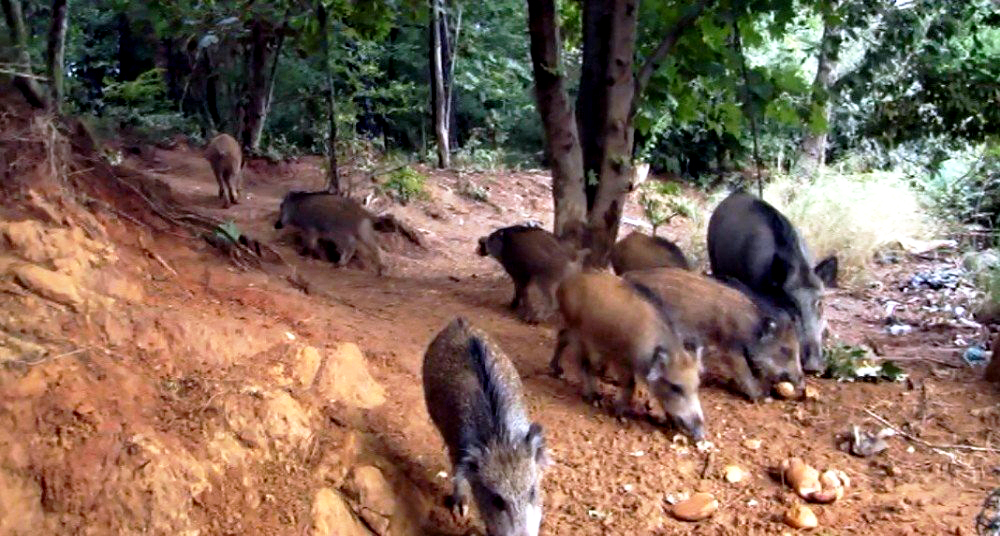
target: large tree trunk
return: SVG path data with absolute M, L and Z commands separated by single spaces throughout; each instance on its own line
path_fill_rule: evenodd
M 583 38 L 582 65 L 576 108 L 578 127 L 583 156 L 584 175 L 587 179 L 585 188 L 587 197 L 588 209 L 592 207 L 597 195 L 602 162 L 604 158 L 604 130 L 607 116 L 608 76 L 612 14 L 616 0 L 590 0 L 584 2 L 582 13 Z
M 433 118 L 435 130 L 439 168 L 446 168 L 450 167 L 449 105 L 445 85 L 445 71 L 443 50 L 446 33 L 442 28 L 443 17 L 441 0 L 431 0 L 431 36 L 430 59 L 431 69 Z
M 573 111 L 564 84 L 560 54 L 560 35 L 554 0 L 528 0 L 529 36 L 537 105 L 543 123 L 553 176 L 552 191 L 554 206 L 554 233 L 562 238 L 572 234 L 578 242 L 583 239 L 581 225 L 586 221 L 587 203 L 584 188 L 584 176 L 582 152 Z
M 340 195 L 343 190 L 341 186 L 336 150 L 337 132 L 334 82 L 332 72 L 332 57 L 329 37 L 328 12 L 322 0 L 317 3 L 317 17 L 321 33 L 321 42 L 324 56 L 323 63 L 326 85 L 326 103 L 329 126 L 329 134 L 327 142 L 327 153 L 328 165 L 326 190 L 331 193 Z
M 272 55 L 278 53 L 275 44 L 275 33 L 268 22 L 258 19 L 251 22 L 250 35 L 250 44 L 246 67 L 246 89 L 242 106 L 240 140 L 245 149 L 256 151 L 259 147 L 266 119 L 271 82 L 270 75 L 273 69 L 268 69 Z
M 813 85 L 813 104 L 822 106 L 825 120 L 829 123 L 832 106 L 832 97 L 831 93 L 835 80 L 835 73 L 840 41 L 839 31 L 833 24 L 829 16 L 824 16 L 824 28 L 819 48 L 817 70 Z M 827 147 L 828 131 L 815 132 L 807 128 L 800 146 L 797 167 L 800 173 L 809 175 L 817 173 L 825 163 L 825 156 Z M 835 9 L 836 2 L 831 0 L 827 7 L 831 10 Z
M 618 0 L 613 2 L 611 14 L 606 77 L 606 106 L 603 112 L 604 122 L 601 134 L 603 145 L 599 187 L 589 213 L 589 241 L 590 253 L 588 265 L 602 267 L 606 265 L 617 234 L 624 204 L 629 191 L 632 175 L 631 161 L 633 140 L 632 111 L 635 82 L 633 71 L 637 22 L 638 0 Z
M 14 75 L 13 80 L 14 85 L 31 105 L 37 108 L 44 108 L 46 104 L 46 97 L 33 76 L 31 61 L 27 45 L 27 37 L 20 0 L 0 0 L 10 34 L 10 40 L 16 50 L 14 61 L 20 74 Z
M 67 19 L 68 4 L 67 0 L 53 0 L 52 9 L 52 16 L 48 38 L 47 49 L 47 70 L 51 86 L 51 104 L 54 110 L 60 112 L 63 99 L 64 85 L 65 44 L 68 24 Z

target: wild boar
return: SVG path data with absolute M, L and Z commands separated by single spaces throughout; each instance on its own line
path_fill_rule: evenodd
M 243 159 L 240 145 L 232 136 L 222 133 L 211 140 L 206 148 L 205 155 L 210 164 L 219 187 L 219 197 L 223 202 L 224 207 L 228 207 L 239 202 L 239 192 L 241 184 Z
M 662 237 L 651 236 L 635 231 L 614 245 L 611 254 L 611 264 L 616 274 L 620 275 L 629 271 L 663 267 L 690 270 L 691 266 L 684 254 L 676 244 Z
M 366 262 L 374 262 L 379 276 L 385 271 L 373 224 L 373 215 L 352 199 L 323 192 L 307 192 L 291 191 L 281 201 L 279 219 L 274 224 L 275 229 L 282 229 L 286 224 L 296 228 L 301 232 L 304 249 L 306 253 L 322 259 L 323 253 L 320 247 L 320 240 L 327 240 L 334 244 L 339 254 L 337 266 L 346 266 L 359 247 L 364 250 L 367 256 Z
M 716 348 L 723 358 L 722 362 L 739 389 L 751 399 L 756 400 L 768 393 L 775 383 L 788 381 L 799 387 L 802 383 L 803 375 L 799 358 L 799 347 L 794 325 L 790 317 L 782 311 L 768 307 L 761 301 L 756 301 L 739 290 L 698 274 L 674 267 L 627 272 L 624 279 L 646 286 L 661 299 L 680 330 L 695 334 L 704 345 Z
M 541 481 L 548 459 L 542 426 L 531 422 L 524 403 L 520 378 L 509 358 L 485 333 L 471 326 L 465 319 L 458 317 L 437 334 L 425 353 L 422 370 L 425 401 L 432 420 L 444 439 L 453 467 L 454 490 L 449 502 L 460 517 L 467 515 L 470 489 L 490 536 L 534 536 L 538 534 L 543 511 Z
M 515 289 L 514 296 L 509 307 L 517 311 L 523 320 L 536 323 L 544 314 L 528 300 L 529 287 L 534 286 L 545 296 L 550 310 L 555 308 L 557 287 L 564 278 L 580 271 L 583 259 L 589 250 L 574 251 L 548 231 L 534 226 L 516 225 L 497 230 L 489 235 L 479 239 L 477 252 L 481 256 L 489 256 L 499 261 L 513 281 Z
M 615 404 L 615 413 L 622 416 L 630 407 L 638 377 L 648 385 L 652 393 L 660 402 L 666 414 L 698 441 L 704 437 L 704 419 L 698 395 L 700 380 L 700 345 L 696 340 L 679 334 L 661 302 L 650 289 L 607 273 L 580 273 L 567 278 L 558 288 L 558 301 L 563 323 L 550 367 L 556 377 L 562 373 L 560 362 L 564 353 L 568 351 L 574 355 L 583 374 L 583 394 L 586 401 L 597 400 L 595 372 L 607 363 L 615 365 L 625 374 L 624 383 Z
M 806 372 L 823 372 L 826 366 L 823 351 L 823 337 L 825 326 L 822 297 L 826 286 L 834 286 L 838 268 L 837 257 L 830 256 L 813 266 L 810 255 L 803 241 L 788 219 L 771 205 L 739 189 L 729 195 L 715 210 L 710 218 L 708 230 L 708 250 L 712 272 L 715 277 L 735 279 L 770 300 L 790 315 L 795 320 L 803 367 Z

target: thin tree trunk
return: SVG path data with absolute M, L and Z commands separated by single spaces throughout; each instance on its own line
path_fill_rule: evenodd
M 327 154 L 328 164 L 326 189 L 329 193 L 341 195 L 342 191 L 339 174 L 336 149 L 337 133 L 334 80 L 331 69 L 332 65 L 332 56 L 329 35 L 330 30 L 328 12 L 322 0 L 317 3 L 317 17 L 321 33 L 321 41 L 324 57 L 323 61 L 326 84 L 326 103 L 329 126 L 329 134 L 327 142 Z
M 443 40 L 441 25 L 442 18 L 440 0 L 431 0 L 431 31 L 432 41 L 430 58 L 431 62 L 433 99 L 433 109 L 439 168 L 450 168 L 449 131 L 449 118 L 447 114 L 448 108 L 445 89 L 443 58 L 442 52 Z
M 35 79 L 31 77 L 32 73 L 32 67 L 27 45 L 27 37 L 20 0 L 0 0 L 10 34 L 10 39 L 16 50 L 15 61 L 24 76 L 20 75 L 14 75 L 13 80 L 14 85 L 23 95 L 30 105 L 37 108 L 43 108 L 47 105 L 45 96 Z
M 64 85 L 65 44 L 68 25 L 68 0 L 53 0 L 52 9 L 52 16 L 47 46 L 47 70 L 51 86 L 51 105 L 56 112 L 60 112 L 63 99 Z
M 574 238 L 578 244 L 584 239 L 582 234 L 587 212 L 587 204 L 584 189 L 584 177 L 582 151 L 578 135 L 576 120 L 564 84 L 560 54 L 560 35 L 554 0 L 528 0 L 528 17 L 531 54 L 537 105 L 544 126 L 547 149 L 550 155 L 553 181 L 552 190 L 554 205 L 554 231 L 557 236 Z
M 632 111 L 635 83 L 633 71 L 638 9 L 638 0 L 619 0 L 614 2 L 611 13 L 608 58 L 605 121 L 602 131 L 603 143 L 603 155 L 600 171 L 600 184 L 589 214 L 589 240 L 590 254 L 586 264 L 601 268 L 607 264 L 611 248 L 616 238 L 624 205 L 630 186 L 632 174 L 631 158 L 633 141 Z
M 840 37 L 829 16 L 824 16 L 824 27 L 819 50 L 816 76 L 813 85 L 813 104 L 822 106 L 824 118 L 828 124 L 831 115 L 832 97 L 831 93 L 833 89 Z M 820 132 L 814 132 L 811 128 L 807 128 L 800 146 L 797 167 L 800 173 L 811 175 L 819 172 L 825 162 L 828 134 L 826 129 Z M 835 8 L 836 2 L 832 0 L 827 7 L 831 10 Z
M 452 136 L 449 141 L 449 148 L 452 146 L 451 141 L 458 142 L 455 136 L 457 132 L 456 118 L 454 110 L 454 76 L 455 66 L 458 58 L 457 49 L 461 32 L 462 16 L 462 4 L 458 4 L 457 11 L 454 34 L 450 39 L 445 39 L 447 47 L 443 47 L 447 52 L 447 60 L 445 64 L 447 67 L 445 79 L 446 107 L 445 113 L 449 121 L 449 132 Z

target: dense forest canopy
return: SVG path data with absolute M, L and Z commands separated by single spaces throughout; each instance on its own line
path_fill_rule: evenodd
M 183 133 L 201 140 L 218 131 L 232 132 L 249 150 L 274 156 L 334 150 L 333 167 L 366 166 L 386 155 L 461 167 L 536 166 L 553 164 L 534 91 L 538 69 L 533 70 L 529 12 L 552 3 L 558 42 L 558 70 L 569 104 L 576 106 L 589 208 L 599 201 L 593 182 L 603 180 L 600 161 L 605 139 L 593 133 L 607 117 L 603 89 L 612 75 L 602 55 L 631 50 L 632 66 L 624 76 L 637 81 L 629 108 L 629 159 L 648 161 L 654 169 L 708 185 L 730 173 L 761 168 L 808 174 L 820 163 L 860 169 L 904 169 L 921 176 L 964 218 L 995 221 L 996 208 L 962 209 L 963 195 L 998 189 L 997 134 L 1000 120 L 1000 14 L 992 0 L 730 0 L 617 2 L 592 0 L 467 2 L 463 0 L 376 0 L 135 2 L 112 0 L 86 2 L 2 0 L 7 28 L 0 38 L 3 72 L 29 93 L 52 95 L 65 111 L 92 115 L 104 126 L 154 138 Z M 635 18 L 633 31 L 612 20 L 621 6 Z

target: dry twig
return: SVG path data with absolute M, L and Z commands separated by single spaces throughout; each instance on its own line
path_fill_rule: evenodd
M 910 441 L 929 449 L 947 456 L 957 462 L 952 453 L 943 452 L 946 450 L 963 450 L 979 452 L 1000 453 L 1000 449 L 996 448 L 970 445 L 944 444 L 933 444 L 909 434 L 882 417 L 870 410 L 866 408 L 864 410 L 867 414 L 895 432 Z

